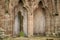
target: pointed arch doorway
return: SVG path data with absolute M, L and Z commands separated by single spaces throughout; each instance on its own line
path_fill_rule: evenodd
M 34 15 L 34 30 L 33 28 L 34 32 L 34 35 L 40 36 L 38 35 L 44 36 L 45 34 L 45 13 L 44 9 L 42 9 L 43 4 L 42 4 L 41 0 L 38 5 L 38 9 L 37 7 L 34 11 L 33 17 Z
M 24 36 L 27 36 L 27 14 L 25 13 L 21 13 L 23 12 L 18 11 L 16 17 L 15 15 L 15 20 L 13 30 L 13 35 L 16 36 L 20 36 L 20 33 L 23 32 Z

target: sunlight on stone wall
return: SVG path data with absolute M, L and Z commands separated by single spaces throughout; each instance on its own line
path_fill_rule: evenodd
M 35 33 L 44 33 L 45 31 L 45 18 L 44 13 L 43 13 L 41 8 L 40 8 L 36 9 L 36 11 L 34 13 L 34 29 Z

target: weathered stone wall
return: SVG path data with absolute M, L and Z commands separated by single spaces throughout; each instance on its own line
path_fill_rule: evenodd
M 21 11 L 22 13 L 24 13 L 25 9 L 27 10 L 27 29 L 28 29 L 28 36 L 32 36 L 33 35 L 33 28 L 34 28 L 34 25 L 33 25 L 34 23 L 33 22 L 34 21 L 34 16 L 33 15 L 34 15 L 34 10 L 37 8 L 38 8 L 38 5 L 40 1 L 42 2 L 42 6 L 41 9 L 43 9 L 45 12 L 44 12 L 44 16 L 45 16 L 45 32 L 46 32 L 46 34 L 52 35 L 51 34 L 55 34 L 56 33 L 57 35 L 58 31 L 57 31 L 59 29 L 60 30 L 60 0 L 22 0 L 22 2 L 21 1 L 19 2 L 19 0 L 10 0 L 8 1 L 8 0 L 0 0 L 0 27 L 6 30 L 6 34 L 13 34 L 13 28 L 14 28 L 14 20 L 15 20 L 15 16 L 16 16 L 18 11 Z M 22 8 L 25 8 L 25 9 L 22 9 Z M 40 11 L 39 9 L 38 11 Z M 39 22 L 38 24 L 40 24 Z M 22 11 L 22 10 L 24 10 Z M 40 13 L 38 12 L 38 13 Z M 38 16 L 37 17 L 38 18 Z M 37 14 L 37 13 L 36 13 Z

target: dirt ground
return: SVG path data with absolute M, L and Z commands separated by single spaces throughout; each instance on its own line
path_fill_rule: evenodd
M 18 37 L 14 38 L 10 37 L 11 38 L 6 38 L 3 40 L 60 40 L 60 38 L 50 37 L 28 37 L 30 38 L 22 37 Z

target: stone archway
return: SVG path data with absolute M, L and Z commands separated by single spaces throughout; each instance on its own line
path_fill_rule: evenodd
M 16 8 L 17 9 L 19 10 L 15 10 L 15 17 L 14 21 L 15 19 L 13 30 L 13 34 L 14 36 L 17 35 L 15 36 L 19 35 L 20 32 L 23 31 L 24 35 L 25 36 L 29 35 L 27 33 L 27 11 L 25 7 L 18 6 L 20 7 Z M 21 9 L 22 9 L 22 10 L 21 11 Z M 16 22 L 17 22 L 17 23 L 16 24 Z M 16 26 L 15 27 L 15 25 L 16 25 Z
M 20 32 L 23 31 L 24 35 L 25 36 L 29 35 L 27 33 L 27 9 L 23 6 L 23 2 L 24 1 L 20 0 L 18 2 L 18 6 L 17 4 L 14 8 L 14 15 L 15 13 L 14 18 L 15 18 L 14 21 L 13 34 L 13 36 L 15 36 L 19 35 Z M 14 23 L 17 22 L 16 24 Z M 17 26 L 14 25 L 19 25 Z M 17 28 L 16 29 L 16 27 L 17 27 Z
M 18 12 L 16 16 L 15 17 L 14 26 L 13 31 L 13 33 L 16 37 L 16 35 L 19 35 L 20 31 L 23 31 L 19 28 L 23 27 L 21 25 L 21 21 L 20 23 L 21 19 L 20 17 L 19 19 L 20 15 L 22 17 L 21 12 Z M 22 27 L 20 27 L 20 26 L 21 26 Z
M 44 35 L 45 33 L 45 13 L 44 9 L 42 9 L 43 4 L 42 4 L 41 0 L 38 5 L 38 9 L 37 7 L 34 11 L 33 17 L 34 15 L 34 30 L 33 28 L 34 31 L 34 35 Z

